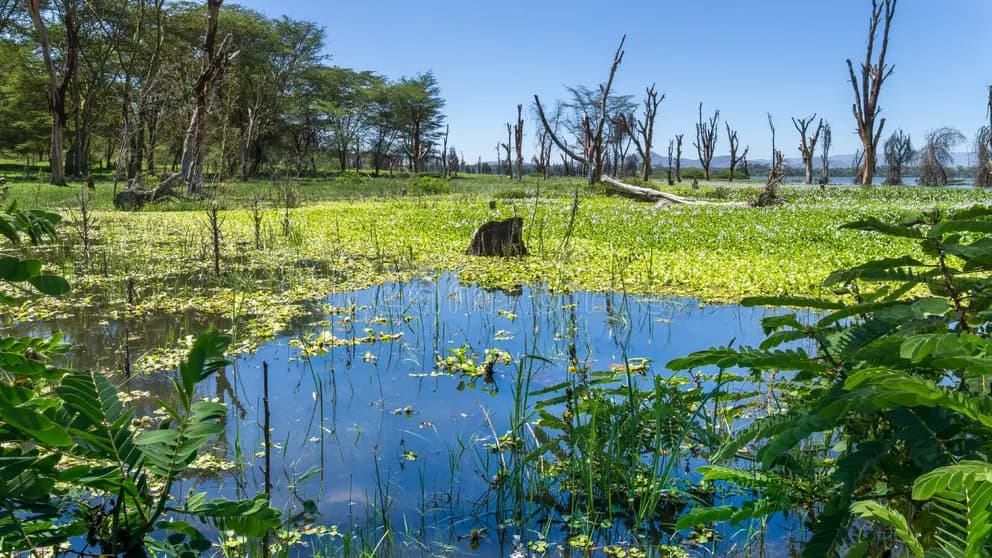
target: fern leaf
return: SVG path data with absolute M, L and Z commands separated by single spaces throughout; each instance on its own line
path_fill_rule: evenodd
M 906 547 L 907 551 L 915 558 L 923 558 L 924 550 L 918 539 L 912 532 L 905 517 L 896 510 L 873 501 L 863 501 L 852 504 L 850 508 L 852 514 L 863 519 L 883 524 L 890 528 L 893 532 Z

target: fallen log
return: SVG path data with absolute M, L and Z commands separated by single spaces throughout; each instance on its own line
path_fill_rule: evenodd
M 136 210 L 149 203 L 172 197 L 178 198 L 179 194 L 173 189 L 182 183 L 182 175 L 178 173 L 163 174 L 158 185 L 152 189 L 142 189 L 139 180 L 132 180 L 126 189 L 116 194 L 113 199 L 114 206 L 119 209 L 126 210 Z
M 604 175 L 602 181 L 610 192 L 641 201 L 656 202 L 656 208 L 662 208 L 672 204 L 685 205 L 739 207 L 749 207 L 748 202 L 716 202 L 687 198 L 645 187 L 627 184 L 608 176 Z

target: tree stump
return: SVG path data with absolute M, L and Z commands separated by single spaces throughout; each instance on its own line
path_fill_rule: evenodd
M 473 235 L 469 246 L 466 255 L 494 257 L 525 256 L 527 251 L 522 239 L 523 218 L 515 217 L 501 221 L 491 221 L 480 226 Z

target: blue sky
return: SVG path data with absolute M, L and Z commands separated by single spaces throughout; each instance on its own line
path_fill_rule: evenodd
M 853 94 L 847 77 L 846 58 L 863 59 L 870 0 L 712 0 L 598 1 L 506 0 L 499 2 L 421 0 L 240 0 L 242 4 L 272 17 L 284 15 L 325 25 L 331 63 L 397 77 L 433 69 L 441 86 L 451 127 L 451 141 L 470 161 L 495 159 L 494 145 L 505 138 L 505 122 L 515 120 L 516 103 L 530 104 L 535 92 L 547 104 L 566 95 L 564 85 L 595 84 L 605 80 L 614 49 L 622 35 L 627 33 L 626 54 L 615 83 L 616 91 L 642 97 L 645 87 L 655 81 L 666 96 L 656 125 L 655 144 L 661 153 L 674 133 L 694 134 L 697 105 L 702 100 L 705 112 L 717 108 L 751 148 L 751 158 L 769 158 L 770 142 L 766 111 L 775 117 L 779 143 L 789 157 L 797 157 L 798 136 L 789 118 L 815 112 L 833 125 L 834 153 L 853 153 L 858 146 L 851 109 Z M 986 87 L 992 83 L 992 0 L 899 0 L 888 56 L 896 71 L 883 88 L 881 106 L 888 121 L 885 134 L 902 127 L 920 144 L 924 131 L 942 126 L 958 127 L 969 139 L 985 119 Z M 532 148 L 534 126 L 527 120 L 525 144 Z M 723 124 L 717 154 L 727 152 Z

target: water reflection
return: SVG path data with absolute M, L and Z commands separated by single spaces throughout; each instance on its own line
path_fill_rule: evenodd
M 538 286 L 506 292 L 461 285 L 453 274 L 435 278 L 386 284 L 363 291 L 330 295 L 319 305 L 323 309 L 273 341 L 260 346 L 255 354 L 240 356 L 202 389 L 204 397 L 215 397 L 230 407 L 224 435 L 211 449 L 212 455 L 240 466 L 191 476 L 177 490 L 204 490 L 233 497 L 262 491 L 262 362 L 269 363 L 274 504 L 289 515 L 313 516 L 319 524 L 365 529 L 374 539 L 388 526 L 395 537 L 418 541 L 415 554 L 431 554 L 443 545 L 477 556 L 506 556 L 514 545 L 501 502 L 492 493 L 499 457 L 484 446 L 509 429 L 519 365 L 524 358 L 532 368 L 530 391 L 561 383 L 573 358 L 594 370 L 606 370 L 638 358 L 650 363 L 650 374 L 669 374 L 663 364 L 674 357 L 719 344 L 757 344 L 763 337 L 758 320 L 772 311 L 729 305 L 705 305 L 688 298 L 626 296 L 622 293 L 553 295 Z M 68 333 L 77 366 L 119 369 L 121 323 L 94 316 L 83 316 L 31 327 L 35 334 L 52 327 Z M 164 345 L 212 325 L 230 326 L 191 314 L 173 318 L 146 318 L 127 327 L 141 333 L 135 344 Z M 475 379 L 445 372 L 437 363 L 453 354 L 482 357 L 488 348 L 507 352 L 513 362 L 495 361 Z M 126 387 L 149 392 L 132 403 L 139 413 L 152 414 L 156 397 L 167 396 L 171 389 L 168 373 L 131 378 Z M 307 357 L 300 347 L 312 347 L 318 338 L 327 342 Z M 316 502 L 316 510 L 307 510 L 306 501 Z M 678 508 L 664 511 L 674 517 Z

